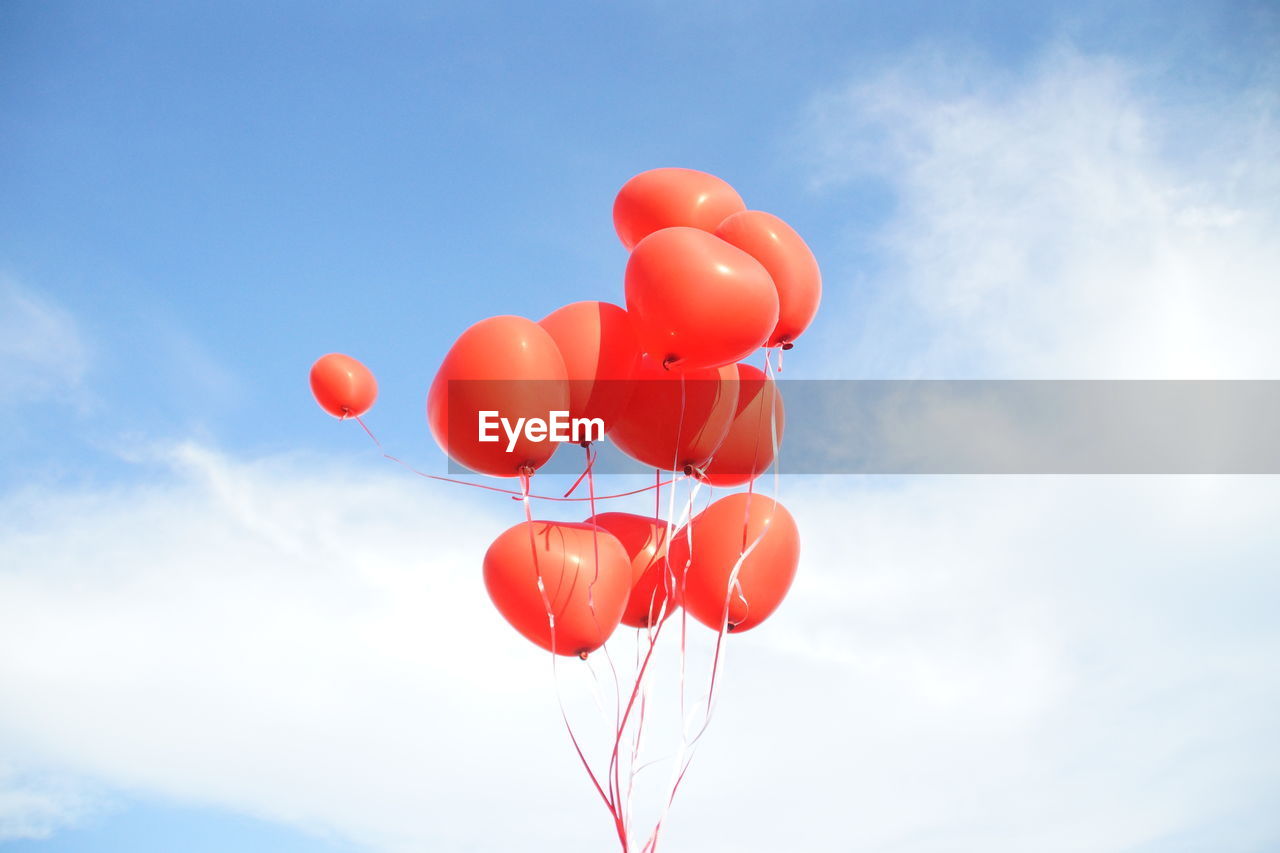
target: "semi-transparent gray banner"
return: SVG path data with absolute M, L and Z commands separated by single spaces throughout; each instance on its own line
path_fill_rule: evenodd
M 1227 475 L 1280 474 L 1280 380 L 1079 381 L 778 380 L 785 415 L 777 462 L 781 474 L 1104 475 L 1108 474 Z M 710 412 L 717 395 L 733 394 L 713 381 L 687 380 L 682 390 L 667 390 L 676 414 L 683 398 L 688 412 Z M 485 394 L 476 393 L 480 383 L 450 382 L 450 400 L 537 398 L 538 383 L 520 383 L 518 394 L 505 393 L 501 383 L 484 383 Z M 596 473 L 641 473 L 653 469 L 630 458 L 608 437 L 591 445 L 599 451 Z M 566 441 L 539 470 L 565 474 L 581 472 L 585 455 L 578 445 Z M 695 415 L 650 428 L 674 444 L 703 426 Z M 474 441 L 478 424 L 451 413 L 450 428 Z M 467 469 L 451 461 L 450 471 L 461 474 Z M 769 430 L 760 428 L 761 442 L 770 443 Z M 734 407 L 741 410 L 750 392 Z M 495 425 L 490 434 L 503 435 Z

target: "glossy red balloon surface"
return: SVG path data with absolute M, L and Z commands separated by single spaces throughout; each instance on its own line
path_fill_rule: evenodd
M 624 308 L 606 302 L 584 301 L 567 305 L 553 312 L 539 322 L 555 342 L 565 362 L 569 384 L 571 417 L 601 418 L 608 433 L 631 393 L 631 383 L 640 355 L 638 340 L 631 319 Z
M 495 411 L 515 424 L 517 418 L 550 418 L 551 411 L 568 411 L 569 393 L 565 363 L 553 339 L 540 325 L 522 317 L 506 315 L 484 319 L 467 329 L 448 351 L 430 388 L 427 401 L 427 415 L 432 435 L 444 451 L 456 462 L 473 471 L 494 476 L 513 477 L 542 466 L 560 445 L 554 441 L 533 441 L 522 435 L 509 453 L 507 439 L 500 429 L 498 442 L 479 441 L 479 412 Z
M 738 392 L 736 365 L 678 373 L 665 370 L 650 357 L 646 356 L 641 359 L 630 399 L 609 437 L 623 452 L 651 467 L 682 472 L 687 465 L 700 470 L 724 440 L 734 415 Z
M 753 257 L 712 234 L 690 227 L 673 227 L 654 232 L 640 242 L 630 256 L 625 273 L 626 302 L 645 352 L 675 369 L 716 367 L 734 363 L 748 356 L 765 343 L 778 320 L 778 293 L 766 269 Z
M 739 633 L 757 626 L 777 609 L 793 582 L 800 554 L 799 533 L 791 514 L 779 503 L 761 494 L 736 493 L 715 501 L 672 538 L 668 558 L 678 578 L 684 572 L 680 600 L 688 613 L 709 627 L 719 630 L 727 615 L 728 629 Z M 729 582 L 735 565 L 758 535 L 762 539 L 743 560 L 734 585 Z
M 742 198 L 727 182 L 706 172 L 682 168 L 659 168 L 640 173 L 627 181 L 616 196 L 613 209 L 615 228 L 624 246 L 630 250 L 652 232 L 668 227 L 687 226 L 711 232 L 729 215 L 746 209 Z
M 776 288 L 779 300 L 779 314 L 777 322 L 766 341 L 766 346 L 790 345 L 803 333 L 815 316 L 819 306 L 822 290 L 820 270 L 816 259 L 806 243 L 787 223 L 772 214 L 755 210 L 747 210 L 729 216 L 714 230 L 717 236 L 749 254 L 761 263 L 768 272 Z
M 358 360 L 340 353 L 330 353 L 319 358 L 310 369 L 310 385 L 314 396 L 320 406 L 327 412 L 339 418 L 361 416 L 372 407 L 377 395 L 377 383 L 371 372 Z
M 723 487 L 742 485 L 756 478 L 772 465 L 775 455 L 775 447 L 780 446 L 785 425 L 785 415 L 781 394 L 776 383 L 762 371 L 750 365 L 737 364 L 738 396 L 735 415 L 724 439 L 705 468 L 706 479 L 713 485 Z
M 629 600 L 621 621 L 628 626 L 642 628 L 654 625 L 664 611 L 664 604 L 668 598 L 668 587 L 672 585 L 668 575 L 666 556 L 667 524 L 661 519 L 622 512 L 605 512 L 588 518 L 585 523 L 597 525 L 609 531 L 621 542 L 631 561 L 632 586 Z M 674 604 L 665 604 L 667 614 L 673 609 Z
M 549 651 L 568 656 L 584 655 L 602 646 L 618 625 L 628 600 L 632 584 L 631 559 L 617 538 L 604 529 L 589 524 L 546 521 L 520 522 L 497 537 L 484 556 L 483 573 L 486 589 L 499 612 L 526 638 Z M 538 585 L 539 577 L 546 594 L 545 599 Z M 548 614 L 554 615 L 554 634 Z

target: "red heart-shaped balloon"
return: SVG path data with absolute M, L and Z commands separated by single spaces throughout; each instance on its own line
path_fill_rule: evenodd
M 547 521 L 522 522 L 502 533 L 490 546 L 484 558 L 483 572 L 486 589 L 499 612 L 525 637 L 545 649 L 567 656 L 583 656 L 603 645 L 616 628 L 625 610 L 631 589 L 631 561 L 620 541 L 608 531 L 590 524 Z
M 507 440 L 480 440 L 479 414 L 487 410 L 513 422 L 523 418 L 548 419 L 553 411 L 568 411 L 570 396 L 565 364 L 553 338 L 537 323 L 522 317 L 503 315 L 481 320 L 465 330 L 448 351 L 430 387 L 426 407 L 429 427 L 439 446 L 456 462 L 476 472 L 502 477 L 514 477 L 531 472 L 547 462 L 559 446 L 559 442 L 533 440 L 522 434 L 509 452 Z
M 632 380 L 640 355 L 639 345 L 631 318 L 623 308 L 606 302 L 582 301 L 563 306 L 542 319 L 539 324 L 553 339 L 563 357 L 569 382 L 569 412 L 571 418 L 600 418 L 604 423 L 604 432 L 609 432 L 632 392 Z
M 623 545 L 630 559 L 632 574 L 632 588 L 627 606 L 622 617 L 622 623 L 632 627 L 642 628 L 654 625 L 665 609 L 669 613 L 676 605 L 667 602 L 668 587 L 672 586 L 666 561 L 668 524 L 662 519 L 621 512 L 604 512 L 588 518 L 586 523 L 597 525 L 613 533 Z
M 761 494 L 736 493 L 717 500 L 674 535 L 667 556 L 676 575 L 681 602 L 689 614 L 717 631 L 725 623 L 729 631 L 742 632 L 758 625 L 776 610 L 791 586 L 797 568 L 800 550 L 798 529 L 790 513 L 779 503 Z M 742 561 L 735 580 L 731 580 L 738 561 Z
M 746 209 L 745 204 L 734 188 L 718 176 L 692 169 L 665 167 L 645 171 L 628 180 L 618 193 L 613 208 L 613 216 L 616 230 L 625 247 L 631 250 L 645 237 L 657 230 L 677 226 L 688 226 L 711 232 L 728 216 Z
M 727 217 L 715 230 L 715 235 L 748 253 L 764 266 L 773 281 L 779 296 L 779 318 L 766 344 L 770 347 L 781 346 L 788 348 L 809 326 L 817 312 L 822 292 L 821 275 L 817 261 L 806 243 L 786 222 L 771 214 L 756 210 L 745 210 Z
M 779 295 L 766 268 L 749 254 L 708 232 L 686 226 L 658 230 L 642 240 L 630 255 L 625 274 L 626 309 L 634 318 L 642 349 L 662 365 L 678 370 L 719 367 L 742 360 L 764 344 L 778 321 Z
M 785 424 L 785 416 L 781 394 L 776 383 L 763 372 L 750 365 L 740 363 L 735 366 L 738 376 L 738 397 L 735 415 L 726 435 L 705 467 L 706 480 L 714 486 L 721 487 L 742 485 L 756 478 L 773 464 L 776 449 L 781 442 Z
M 369 369 L 355 358 L 339 353 L 330 353 L 319 358 L 313 365 L 310 372 L 310 384 L 316 400 L 324 410 L 336 417 L 342 418 L 362 416 L 373 404 L 377 395 L 377 383 Z
M 736 365 L 679 372 L 665 370 L 653 358 L 645 356 L 640 360 L 630 399 L 614 426 L 610 438 L 619 449 L 648 466 L 670 470 L 700 469 L 715 452 L 725 438 L 734 415 L 738 394 Z

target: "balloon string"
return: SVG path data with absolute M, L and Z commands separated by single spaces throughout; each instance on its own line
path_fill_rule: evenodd
M 677 771 L 661 815 L 642 849 L 642 853 L 654 853 L 660 834 L 676 795 L 691 764 L 697 744 L 709 727 L 713 715 L 717 685 L 724 663 L 726 647 L 724 641 L 728 631 L 729 604 L 736 589 L 739 601 L 749 606 L 742 592 L 738 577 L 745 561 L 760 543 L 768 529 L 767 523 L 750 543 L 746 542 L 749 529 L 749 514 L 744 513 L 742 550 L 732 570 L 726 588 L 726 598 L 715 646 L 702 724 L 688 744 L 687 757 L 683 737 L 680 751 L 677 756 Z M 773 453 L 771 463 L 775 502 L 780 489 L 780 468 L 778 464 L 776 397 L 770 407 L 770 436 Z M 765 371 L 767 379 L 774 380 L 775 374 L 770 357 L 770 350 L 765 351 Z M 748 483 L 748 508 L 754 492 L 754 476 Z M 781 371 L 782 351 L 778 350 L 778 372 Z M 692 560 L 692 541 L 690 541 L 690 564 Z M 684 654 L 682 637 L 682 664 Z
M 618 728 L 615 745 L 616 750 L 625 732 L 626 722 L 638 692 L 640 702 L 637 721 L 634 727 L 628 764 L 628 773 L 625 811 L 629 823 L 632 815 L 636 776 L 643 767 L 638 765 L 643 739 L 651 681 L 647 669 L 662 628 L 670 614 L 670 604 L 673 592 L 669 564 L 664 557 L 663 598 L 655 617 L 654 606 L 659 591 L 656 585 L 651 593 L 644 632 L 649 644 L 642 661 L 641 651 L 642 639 L 642 629 L 636 629 L 635 667 L 636 677 L 624 716 L 624 722 Z M 662 469 L 655 467 L 654 504 L 654 519 L 661 518 Z M 664 552 L 669 545 L 671 530 L 668 522 L 663 537 Z
M 593 454 L 589 443 L 583 445 L 586 449 L 587 461 L 583 473 L 579 476 L 568 490 L 564 493 L 563 497 L 568 498 L 591 473 L 595 457 Z
M 557 502 L 586 502 L 594 499 L 587 497 L 565 497 L 547 496 L 513 490 L 426 473 L 417 469 L 395 456 L 384 452 L 382 456 L 413 474 L 426 479 L 482 489 L 507 495 L 514 500 L 523 500 L 527 499 Z M 598 501 L 618 499 L 644 493 L 686 479 L 688 475 L 675 475 L 671 479 L 630 491 L 604 495 L 595 495 L 594 500 Z M 382 449 L 383 445 L 359 416 L 349 415 L 341 418 L 354 420 L 362 427 L 378 448 Z
M 382 447 L 381 443 L 365 423 L 362 418 L 358 415 L 351 414 L 350 417 L 354 419 L 361 427 L 378 448 Z M 344 413 L 343 420 L 347 419 L 347 415 Z
M 619 753 L 620 745 L 640 687 L 646 683 L 646 670 L 657 641 L 657 632 L 653 636 L 649 653 L 641 667 L 624 712 L 622 706 L 618 674 L 607 645 L 602 646 L 613 676 L 615 688 L 615 718 L 616 732 L 609 773 L 606 777 L 608 792 L 594 771 L 583 750 L 565 707 L 558 666 L 557 635 L 552 604 L 541 575 L 533 526 L 531 499 L 565 502 L 589 501 L 592 516 L 596 515 L 596 501 L 626 497 L 654 490 L 656 501 L 660 501 L 662 486 L 674 484 L 687 477 L 678 474 L 664 482 L 660 468 L 655 470 L 655 483 L 651 486 L 611 495 L 596 495 L 594 485 L 594 462 L 599 455 L 588 446 L 586 466 L 583 473 L 563 497 L 534 495 L 531 491 L 531 472 L 523 471 L 519 474 L 521 489 L 517 491 L 424 473 L 385 451 L 381 455 L 412 473 L 426 479 L 474 487 L 505 494 L 522 502 L 529 529 L 531 550 L 538 575 L 537 585 L 547 612 L 551 639 L 553 678 L 558 706 L 572 745 L 593 786 L 609 811 L 624 853 L 629 850 L 628 824 L 636 761 L 629 762 L 626 813 L 620 807 L 622 789 Z M 594 619 L 595 615 L 592 588 L 599 575 L 599 557 L 598 540 L 593 536 L 596 558 L 595 577 L 589 587 L 588 602 Z M 352 415 L 379 450 L 383 449 L 382 443 L 362 419 Z M 583 499 L 570 497 L 585 478 L 588 484 L 588 496 Z M 638 742 L 644 714 L 635 732 Z M 601 704 L 596 680 L 597 705 Z
M 618 769 L 620 765 L 619 756 L 622 740 L 638 696 L 645 681 L 649 664 L 652 659 L 662 627 L 670 613 L 662 613 L 656 628 L 650 633 L 649 646 L 639 666 L 636 678 L 616 731 L 610 763 L 611 772 L 615 774 L 620 793 L 620 778 Z M 634 758 L 632 759 L 628 783 L 629 790 L 634 779 Z M 635 735 L 638 742 L 643 723 L 642 715 Z M 630 806 L 630 797 L 628 796 L 628 810 Z
M 655 850 L 659 836 L 679 788 L 691 765 L 698 743 L 709 727 L 713 714 L 717 676 L 723 668 L 726 647 L 723 642 L 728 632 L 728 615 L 732 589 L 737 585 L 737 577 L 745 560 L 763 539 L 768 528 L 766 524 L 736 561 L 727 585 L 725 605 L 717 635 L 702 722 L 691 739 L 684 730 L 687 719 L 684 713 L 682 696 L 682 743 L 676 758 L 673 781 L 661 814 L 641 853 L 651 853 Z M 682 658 L 684 653 L 682 637 Z
M 526 471 L 520 471 L 519 478 L 521 486 L 521 496 L 525 518 L 525 522 L 528 530 L 531 553 L 536 579 L 536 584 L 543 602 L 548 620 L 551 643 L 551 650 L 554 656 L 556 649 L 556 627 L 552 603 L 546 591 L 540 565 L 534 529 L 534 522 L 528 497 L 531 477 Z
M 631 757 L 627 764 L 627 823 L 631 823 L 631 804 L 635 794 L 636 778 L 636 762 L 640 760 L 640 735 L 644 733 L 644 725 L 645 709 L 649 701 L 648 681 L 644 681 L 645 686 L 640 689 L 640 710 L 636 713 L 640 717 L 636 721 L 635 732 L 631 737 Z M 635 662 L 636 678 L 636 684 L 641 684 L 640 677 L 640 657 L 641 629 L 636 628 L 636 658 Z M 651 600 L 649 612 L 653 612 L 653 603 Z
M 722 668 L 724 638 L 728 630 L 729 603 L 735 590 L 742 604 L 749 608 L 749 603 L 744 596 L 739 580 L 739 575 L 746 560 L 762 541 L 769 527 L 767 522 L 762 526 L 760 531 L 750 543 L 746 541 L 749 529 L 749 506 L 754 492 L 754 478 L 749 481 L 747 507 L 744 511 L 743 532 L 743 548 L 731 572 L 726 591 L 726 598 L 716 644 L 707 698 L 706 713 L 703 726 L 693 740 L 699 739 L 709 724 L 712 714 L 718 675 Z M 780 468 L 777 457 L 779 444 L 777 432 L 776 398 L 771 401 L 770 435 L 773 454 L 771 465 L 774 486 L 772 500 L 776 503 L 780 489 Z M 765 358 L 766 378 L 771 381 L 775 379 L 774 372 L 769 356 L 770 351 L 766 350 Z M 683 770 L 672 792 L 672 799 L 684 774 Z M 777 352 L 780 367 L 782 356 L 782 349 Z
M 775 396 L 773 402 L 774 415 L 770 422 L 771 429 L 770 433 L 773 455 L 771 464 L 773 485 L 773 498 L 776 502 L 780 497 L 780 477 L 781 471 L 778 456 L 780 444 L 780 437 L 778 433 L 778 422 L 777 411 L 779 403 L 778 391 L 775 385 Z M 776 380 L 768 358 L 766 356 L 766 372 L 767 378 Z M 783 350 L 779 350 L 777 371 L 779 375 L 782 371 Z
M 720 643 L 728 626 L 729 603 L 736 588 L 739 600 L 749 609 L 749 603 L 745 597 L 738 579 L 742 567 L 749 556 L 762 541 L 769 528 L 769 521 L 762 525 L 760 531 L 750 543 L 746 542 L 749 530 L 750 506 L 754 493 L 754 478 L 748 483 L 747 500 L 744 508 L 743 531 L 743 547 L 730 575 L 725 604 L 722 614 L 722 630 L 717 642 L 716 658 L 713 662 L 711 681 L 708 697 L 708 717 L 710 713 L 710 704 L 714 696 L 718 661 L 720 654 Z M 777 457 L 779 443 L 777 432 L 776 397 L 770 400 L 770 433 L 773 456 L 771 464 L 774 486 L 772 498 L 776 507 L 780 487 L 780 468 Z M 774 381 L 774 376 L 768 350 L 766 350 L 765 364 L 767 381 Z M 778 350 L 779 362 L 782 358 L 782 350 Z
M 640 690 L 638 717 L 632 740 L 628 768 L 628 782 L 626 800 L 626 812 L 629 825 L 630 823 L 635 783 L 645 721 L 651 680 L 641 670 L 641 657 L 642 629 L 636 628 L 635 659 L 636 683 Z M 650 600 L 649 614 L 653 609 L 653 604 L 657 591 L 656 586 Z M 654 633 L 651 628 L 648 632 L 652 649 L 654 642 Z
M 687 678 L 688 619 L 687 611 L 682 607 L 680 619 L 679 662 L 679 703 L 681 723 L 681 740 L 675 756 L 675 768 L 679 771 L 645 848 L 650 851 L 656 846 L 658 833 L 669 811 L 678 785 L 692 758 L 691 747 L 696 744 L 697 737 L 691 744 L 688 737 L 689 714 L 686 706 Z M 680 598 L 682 599 L 686 587 L 688 570 L 692 562 L 694 545 L 691 526 L 686 523 L 691 520 L 701 482 L 695 480 L 679 520 L 685 523 L 683 530 L 688 540 L 689 554 L 684 566 L 679 569 Z M 668 548 L 672 529 L 676 525 L 674 491 L 673 487 L 668 510 Z M 668 561 L 669 598 L 674 597 L 676 586 L 675 567 Z
M 687 621 L 687 610 L 682 608 L 681 617 L 680 660 L 680 704 L 682 728 L 685 710 L 685 680 Z M 679 437 L 683 427 L 687 403 L 685 377 L 681 374 L 680 382 L 681 402 L 677 433 L 677 447 L 675 453 L 679 453 Z M 680 600 L 684 601 L 684 591 L 688 568 L 692 560 L 692 529 L 685 534 L 689 541 L 689 557 L 681 572 L 681 590 Z M 673 487 L 668 510 L 668 532 L 670 537 L 674 521 L 675 491 Z M 673 471 L 679 467 L 679 458 L 673 460 Z M 668 538 L 668 544 L 672 539 Z
M 614 803 L 605 792 L 581 747 L 564 705 L 561 682 L 559 677 L 555 619 L 551 600 L 546 591 L 541 572 L 534 532 L 534 525 L 529 497 L 530 474 L 525 470 L 519 474 L 522 490 L 520 495 L 528 528 L 536 575 L 537 587 L 547 612 L 551 643 L 551 659 L 556 698 L 567 733 L 576 752 L 594 787 L 614 819 L 624 853 L 629 849 L 625 828 L 621 823 Z
M 686 698 L 688 649 L 688 610 L 682 607 L 680 617 L 679 662 L 679 702 L 681 722 L 681 741 L 677 752 L 676 761 L 678 767 L 683 760 L 688 747 L 687 738 L 687 717 Z M 702 481 L 696 481 L 689 494 L 685 510 L 679 520 L 685 523 L 684 527 L 688 553 L 684 566 L 680 568 L 679 583 L 679 600 L 683 601 L 686 595 L 688 573 L 693 561 L 695 547 L 691 522 L 697 494 Z M 656 836 L 674 796 L 674 790 L 655 827 L 653 842 L 656 846 Z M 682 393 L 682 420 L 684 413 L 684 401 Z M 674 500 L 671 505 L 674 516 Z
M 615 737 L 606 784 L 601 784 L 582 748 L 564 704 L 558 669 L 557 639 L 552 606 L 541 577 L 532 522 L 531 499 L 558 502 L 589 502 L 593 517 L 596 513 L 596 500 L 609 500 L 654 491 L 655 515 L 661 515 L 662 487 L 671 485 L 665 522 L 668 546 L 678 525 L 692 518 L 701 484 L 697 477 L 680 516 L 676 518 L 676 485 L 692 475 L 676 475 L 664 481 L 661 470 L 656 468 L 654 485 L 611 495 L 595 495 L 593 466 L 597 456 L 588 446 L 585 470 L 562 497 L 536 495 L 531 492 L 531 470 L 520 473 L 521 491 L 516 491 L 422 472 L 384 451 L 383 457 L 424 478 L 503 493 L 523 503 L 536 565 L 539 569 L 538 586 L 547 610 L 551 636 L 553 676 L 561 715 L 572 744 L 593 785 L 610 812 L 624 853 L 629 850 L 628 831 L 636 773 L 649 765 L 638 766 L 647 709 L 650 666 L 664 624 L 674 612 L 670 605 L 675 596 L 675 568 L 668 562 L 664 583 L 667 593 L 656 619 L 648 629 L 649 646 L 641 660 L 637 643 L 637 675 L 624 709 L 618 689 L 620 684 L 607 644 L 603 648 L 613 673 L 615 688 Z M 724 637 L 728 631 L 729 598 L 736 587 L 744 604 L 737 576 L 745 560 L 763 537 L 764 530 L 743 550 L 732 572 L 715 648 L 702 723 L 690 739 L 687 727 L 689 710 L 686 706 L 688 621 L 687 612 L 681 612 L 680 671 L 681 744 L 676 759 L 676 773 L 662 811 L 644 847 L 645 853 L 653 853 L 676 794 L 691 764 L 697 745 L 711 721 L 718 675 L 723 666 Z M 621 774 L 621 743 L 634 714 L 635 723 L 623 809 Z M 676 435 L 681 435 L 687 406 L 686 387 L 681 376 L 681 409 Z M 774 481 L 778 490 L 776 418 L 771 423 L 771 436 L 774 447 Z M 687 570 L 692 560 L 692 533 L 688 532 L 690 557 L 679 577 L 681 591 L 687 583 Z M 383 446 L 361 417 L 351 415 L 380 450 Z M 599 576 L 599 547 L 596 539 L 596 577 L 589 588 L 588 601 L 594 617 L 594 601 L 590 590 Z M 571 497 L 585 479 L 588 484 L 588 497 Z M 603 710 L 595 670 L 591 668 L 598 704 Z M 772 376 L 771 362 L 766 351 L 766 372 Z M 744 518 L 744 544 L 748 527 Z M 753 482 L 748 488 L 749 495 L 754 489 Z
M 628 850 L 629 842 L 630 804 L 629 795 L 624 809 L 619 774 L 611 760 L 611 765 L 606 777 L 610 790 L 610 796 L 613 806 L 611 811 L 624 853 Z M 625 723 L 620 720 L 621 708 L 620 681 L 607 644 L 601 647 L 610 669 L 614 690 L 614 726 L 619 732 L 625 728 Z M 594 667 L 588 659 L 587 665 L 592 677 L 593 695 L 602 716 L 608 717 L 601 697 L 600 680 L 597 676 Z
M 589 479 L 589 494 L 588 499 L 590 503 L 591 519 L 596 515 L 595 503 L 594 482 L 592 471 L 595 457 L 589 445 L 585 446 L 586 461 L 583 473 L 565 495 L 565 498 L 569 496 L 585 478 Z M 593 526 L 592 534 L 593 548 L 593 555 L 595 560 L 594 575 L 588 586 L 588 605 L 594 620 L 595 616 L 594 597 L 594 587 L 599 579 L 599 543 L 598 538 L 599 526 Z M 598 633 L 604 634 L 597 620 L 596 625 Z
M 671 571 L 669 561 L 665 567 L 668 571 L 664 581 L 666 592 L 658 612 L 651 620 L 648 626 L 648 647 L 641 660 L 638 631 L 636 655 L 637 674 L 616 732 L 610 764 L 615 776 L 615 788 L 620 798 L 622 794 L 621 779 L 621 743 L 639 698 L 640 703 L 628 768 L 627 789 L 624 812 L 629 818 L 631 810 L 638 756 L 646 715 L 649 668 L 664 625 L 672 614 L 671 603 L 674 599 L 674 583 L 669 576 Z M 669 497 L 670 505 L 664 542 L 669 546 L 675 517 L 674 503 L 675 491 L 674 485 Z M 655 502 L 659 499 L 661 484 L 661 469 L 655 469 Z M 652 604 L 657 594 L 656 588 L 651 598 L 649 613 L 652 614 Z M 690 499 L 690 507 L 696 494 L 696 488 Z M 689 508 L 684 515 L 692 513 Z
M 588 587 L 588 605 L 599 636 L 604 636 L 605 632 L 599 622 L 595 608 L 594 597 L 594 586 L 599 581 L 600 565 L 599 538 L 600 527 L 593 526 L 592 537 L 595 566 L 594 576 Z M 615 712 L 613 724 L 619 732 L 626 726 L 621 720 L 621 687 L 617 670 L 606 641 L 601 647 L 611 673 L 614 690 L 614 708 Z M 588 485 L 588 495 L 592 519 L 596 514 L 596 498 L 594 484 L 594 463 L 599 453 L 588 444 L 584 445 L 586 460 L 584 472 L 578 479 L 578 484 L 585 478 Z M 619 819 L 621 810 L 619 806 L 621 795 L 620 775 L 616 758 L 616 748 L 610 763 L 607 777 L 615 810 L 615 819 Z M 625 818 L 622 818 L 624 846 L 626 833 Z
M 615 739 L 614 754 L 619 751 L 624 729 L 645 679 L 647 669 L 663 627 L 671 614 L 670 605 L 676 598 L 677 580 L 674 567 L 668 559 L 663 580 L 666 593 L 656 627 L 649 628 L 649 647 L 640 668 L 623 718 L 624 722 Z M 685 686 L 687 625 L 687 613 L 682 609 L 681 618 L 679 698 L 682 722 L 682 741 L 679 755 L 683 754 L 684 744 Z M 669 550 L 678 521 L 676 515 L 676 482 L 683 478 L 673 478 L 667 500 L 667 511 L 665 517 L 665 541 Z M 681 378 L 681 403 L 677 426 L 677 444 L 672 461 L 673 468 L 679 468 L 679 438 L 682 432 L 687 400 L 683 374 Z M 661 470 L 655 468 L 655 516 L 662 517 L 660 509 Z M 686 509 L 679 520 L 691 515 L 699 484 L 697 480 L 690 494 Z M 633 786 L 636 769 L 633 757 L 629 774 L 629 789 Z M 679 583 L 683 589 L 685 572 L 681 572 Z M 645 849 L 650 851 L 655 840 L 651 838 Z M 638 726 L 636 737 L 638 742 L 641 733 Z
M 633 692 L 638 690 L 639 702 L 638 718 L 633 738 L 631 758 L 628 773 L 628 796 L 626 807 L 629 815 L 631 810 L 635 779 L 638 773 L 647 767 L 660 762 L 660 758 L 642 765 L 638 764 L 652 680 L 652 672 L 648 670 L 648 663 L 654 652 L 663 627 L 674 612 L 672 605 L 674 596 L 669 577 L 664 577 L 665 595 L 658 606 L 658 612 L 652 615 L 645 629 L 649 645 L 642 664 L 640 657 L 641 639 L 639 629 L 637 633 L 636 658 L 638 672 Z M 656 587 L 650 601 L 650 614 L 657 599 Z M 668 576 L 670 572 L 669 562 L 666 564 Z M 636 701 L 634 695 L 630 702 Z

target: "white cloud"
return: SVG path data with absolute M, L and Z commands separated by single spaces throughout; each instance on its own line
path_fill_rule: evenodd
M 690 850 L 775 849 L 907 851 L 1124 851 L 1155 843 L 1154 849 L 1202 849 L 1177 842 L 1211 827 L 1213 850 L 1258 850 L 1280 838 L 1280 824 L 1269 805 L 1280 791 L 1274 722 L 1280 709 L 1280 630 L 1267 612 L 1280 590 L 1274 567 L 1280 554 L 1280 483 L 1270 478 L 926 478 L 850 491 L 844 482 L 793 481 L 786 497 L 804 535 L 803 570 L 788 604 L 762 631 L 737 638 L 720 719 L 697 771 L 705 781 L 683 804 L 672 830 Z
M 58 829 L 75 824 L 102 802 L 102 794 L 90 795 L 83 790 L 83 782 L 73 777 L 61 777 L 44 774 L 36 776 L 20 774 L 0 763 L 0 842 L 11 840 L 48 838 Z
M 238 462 L 189 444 L 166 455 L 173 473 L 156 483 L 67 494 L 24 491 L 5 500 L 0 542 L 6 556 L 0 574 L 0 752 L 20 755 L 33 766 L 63 767 L 117 789 L 233 809 L 322 831 L 335 831 L 383 849 L 463 849 L 487 815 L 486 799 L 524 803 L 504 824 L 504 833 L 575 836 L 574 810 L 590 811 L 592 802 L 570 763 L 549 685 L 546 659 L 507 628 L 488 602 L 478 570 L 487 541 L 519 517 L 519 505 L 499 498 L 505 518 L 441 487 L 380 471 L 354 475 L 296 459 Z
M 1265 603 L 1276 599 L 1278 485 L 1270 480 L 944 479 L 877 488 L 792 480 L 784 497 L 803 526 L 805 559 L 793 597 L 768 625 L 732 641 L 718 715 L 673 812 L 665 847 L 678 850 L 1123 850 L 1221 817 L 1258 817 L 1249 800 L 1280 789 L 1271 737 L 1280 687 L 1274 668 L 1280 637 Z M 65 495 L 26 492 L 5 502 L 0 548 L 0 748 L 32 768 L 53 767 L 117 790 L 227 808 L 357 840 L 375 850 L 605 848 L 609 821 L 580 774 L 559 722 L 545 657 L 507 628 L 485 597 L 478 564 L 487 541 L 519 517 L 519 505 L 379 472 L 335 471 L 303 458 L 236 461 L 195 445 L 168 454 L 173 473 L 161 482 Z M 566 683 L 578 718 L 592 715 L 575 687 L 573 660 Z
M 88 366 L 89 350 L 76 322 L 66 311 L 6 276 L 0 274 L 0 393 L 10 404 L 45 399 L 77 400 Z
M 549 688 L 547 660 L 505 626 L 487 601 L 478 571 L 486 542 L 521 515 L 518 504 L 492 497 L 486 510 L 456 492 L 395 473 L 336 471 L 328 463 L 298 458 L 238 462 L 199 446 L 184 445 L 162 455 L 171 473 L 136 486 L 65 493 L 26 490 L 7 496 L 0 510 L 0 753 L 29 768 L 49 767 L 126 792 L 222 807 L 358 840 L 379 850 L 484 849 L 499 836 L 514 848 L 532 837 L 584 842 L 609 835 L 593 801 L 572 760 Z M 38 837 L 75 820 L 85 807 L 82 793 L 50 785 L 29 773 L 0 775 L 0 833 L 8 837 Z
M 68 492 L 22 489 L 0 500 L 0 753 L 29 773 L 50 768 L 115 792 L 237 811 L 323 834 L 333 833 L 380 851 L 593 848 L 611 843 L 612 828 L 576 761 L 560 719 L 548 656 L 508 628 L 487 598 L 479 569 L 487 543 L 524 515 L 519 502 L 423 481 L 369 459 L 360 473 L 301 456 L 242 461 L 189 442 L 159 454 L 138 453 L 138 483 Z M 603 743 L 597 693 L 585 668 L 575 659 L 562 666 L 559 680 L 585 746 L 598 763 Z M 6 794 L 15 803 L 9 824 L 34 823 L 55 806 L 69 812 L 77 802 L 17 781 Z M 607 664 L 597 655 L 591 665 L 604 678 Z M 617 651 L 630 658 L 629 636 Z
M 1280 375 L 1280 348 L 1275 345 L 1274 319 L 1280 310 L 1280 140 L 1274 89 L 1264 80 L 1256 88 L 1179 101 L 1178 92 L 1156 87 L 1133 66 L 1062 47 L 1053 50 L 1019 76 L 974 61 L 923 54 L 871 80 L 859 80 L 814 100 L 812 117 L 820 186 L 840 186 L 853 177 L 884 179 L 893 191 L 896 208 L 873 242 L 885 266 L 864 308 L 848 362 L 869 375 L 1006 378 L 1274 378 Z

